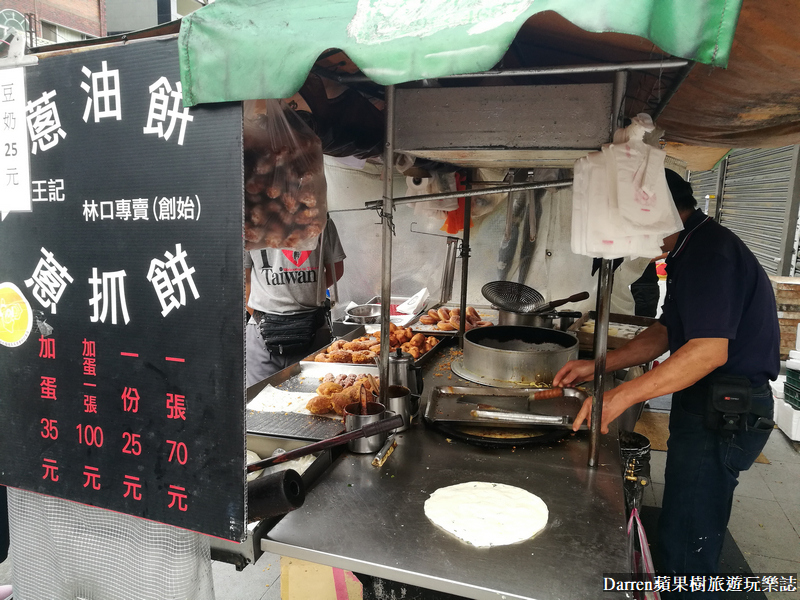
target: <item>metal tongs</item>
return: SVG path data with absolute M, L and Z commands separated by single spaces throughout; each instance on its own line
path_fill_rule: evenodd
M 517 423 L 525 425 L 542 425 L 571 428 L 574 422 L 574 417 L 569 415 L 548 415 L 518 412 L 500 408 L 487 404 L 478 404 L 477 409 L 469 411 L 472 417 L 492 420 L 507 423 Z M 563 395 L 577 397 L 583 399 L 587 398 L 585 393 L 575 388 L 554 388 L 531 393 L 528 400 L 548 399 Z M 585 423 L 580 429 L 586 429 Z
M 560 416 L 543 415 L 526 413 L 518 413 L 499 409 L 490 405 L 479 404 L 477 410 L 472 410 L 470 413 L 473 417 L 497 420 L 497 421 L 510 422 L 533 425 L 545 425 L 571 427 L 575 418 L 566 415 Z

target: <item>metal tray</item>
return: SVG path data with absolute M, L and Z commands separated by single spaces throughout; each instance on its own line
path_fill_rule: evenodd
M 279 389 L 296 392 L 314 392 L 321 382 L 320 380 L 328 373 L 335 375 L 344 374 L 372 374 L 375 378 L 380 374 L 377 365 L 372 365 L 341 363 L 322 363 L 301 361 L 273 375 L 265 381 Z
M 423 366 L 428 363 L 439 348 L 448 345 L 454 341 L 455 336 L 447 335 L 447 332 L 437 331 L 416 331 L 412 329 L 416 333 L 423 333 L 427 336 L 435 337 L 440 341 L 432 350 L 421 355 L 415 362 L 415 366 Z M 328 366 L 335 366 L 370 367 L 377 368 L 377 365 L 346 363 L 320 363 L 315 361 L 315 357 L 319 354 L 326 351 L 329 345 L 313 353 L 309 356 L 301 361 L 301 364 L 312 363 L 323 367 Z M 339 371 L 343 373 L 349 373 L 353 371 Z M 332 372 L 330 368 L 325 372 Z M 353 337 L 350 341 L 357 338 Z
M 396 324 L 406 323 L 402 326 L 406 327 L 412 321 L 418 317 L 418 315 L 412 315 L 398 312 L 394 314 L 390 315 L 390 320 Z M 410 297 L 392 296 L 390 300 L 390 305 L 399 305 L 410 299 Z M 374 296 L 363 304 L 381 304 L 381 296 Z M 345 315 L 342 322 L 348 324 L 355 323 Z M 427 311 L 427 302 L 423 306 L 423 310 Z
M 443 424 L 447 426 L 463 426 L 519 429 L 529 427 L 525 424 L 472 416 L 471 411 L 476 410 L 479 404 L 486 404 L 504 410 L 520 413 L 558 417 L 565 416 L 573 418 L 577 415 L 586 397 L 582 391 L 571 388 L 564 389 L 565 395 L 555 398 L 528 401 L 530 394 L 543 391 L 542 389 L 498 389 L 482 387 L 451 386 L 433 388 L 424 415 L 426 421 L 432 424 Z M 529 426 L 537 428 L 571 428 L 571 423 L 555 424 L 538 423 Z
M 456 337 L 459 331 L 445 331 L 441 330 L 435 325 L 427 325 L 419 322 L 419 318 L 427 314 L 427 309 L 418 315 L 408 326 L 415 332 L 424 333 L 427 335 L 439 335 L 449 337 Z M 473 307 L 483 319 L 497 325 L 499 321 L 499 311 L 491 307 L 484 305 L 468 305 Z M 431 308 L 437 309 L 443 307 L 450 309 L 459 307 L 459 304 L 452 303 L 448 303 L 443 305 L 439 304 Z

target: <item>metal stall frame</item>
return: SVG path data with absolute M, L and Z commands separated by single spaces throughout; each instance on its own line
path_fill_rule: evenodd
M 461 325 L 459 333 L 460 344 L 463 349 L 464 322 L 466 307 L 466 287 L 468 279 L 470 204 L 468 199 L 476 195 L 569 186 L 573 180 L 566 180 L 536 184 L 513 184 L 502 187 L 407 197 L 395 202 L 393 198 L 392 181 L 394 166 L 395 124 L 394 105 L 395 85 L 386 86 L 386 141 L 384 151 L 384 195 L 382 200 L 364 203 L 366 210 L 381 207 L 382 238 L 381 311 L 381 331 L 388 331 L 390 326 L 391 268 L 392 235 L 394 234 L 393 215 L 394 205 L 425 201 L 455 198 L 465 198 L 464 236 L 462 242 L 462 287 L 460 301 Z M 612 259 L 602 259 L 599 273 L 594 348 L 595 369 L 590 434 L 589 467 L 596 468 L 598 463 L 602 408 L 606 376 L 607 338 L 610 319 L 610 299 L 613 282 Z M 687 60 L 671 60 L 603 65 L 581 65 L 565 67 L 496 70 L 478 73 L 447 76 L 440 79 L 486 76 L 548 75 L 566 73 L 584 73 L 615 72 L 612 108 L 612 122 L 616 128 L 622 124 L 623 115 L 624 93 L 628 70 L 645 69 L 684 69 L 679 82 L 684 80 L 693 63 Z M 380 375 L 383 381 L 388 381 L 389 336 L 381 336 Z M 365 76 L 339 76 L 336 80 L 344 84 L 370 81 Z M 387 386 L 381 386 L 380 402 L 385 401 Z M 666 104 L 662 101 L 658 107 L 660 112 Z M 670 97 L 677 89 L 677 84 L 671 92 Z

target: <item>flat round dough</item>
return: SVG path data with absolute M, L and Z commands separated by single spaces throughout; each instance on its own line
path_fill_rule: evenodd
M 520 488 L 503 484 L 484 482 L 469 482 L 437 489 L 424 504 L 425 515 L 436 525 L 465 542 L 478 547 L 488 547 L 512 544 L 531 538 L 546 526 L 548 519 L 548 509 L 543 500 L 537 496 Z

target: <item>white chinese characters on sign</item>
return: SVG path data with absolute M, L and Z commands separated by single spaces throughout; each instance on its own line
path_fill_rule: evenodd
M 33 289 L 33 295 L 44 308 L 49 308 L 52 314 L 56 314 L 57 305 L 68 284 L 74 281 L 65 268 L 55 259 L 53 254 L 42 247 L 41 251 L 44 257 L 39 262 L 31 278 L 24 281 L 26 286 Z
M 27 130 L 25 126 L 25 81 L 24 68 L 0 69 L 0 114 L 2 121 L 0 128 L 0 218 L 5 219 L 10 211 L 28 212 L 32 210 L 30 191 L 30 173 Z
M 122 220 L 126 221 L 131 220 L 149 220 L 148 207 L 148 199 L 144 198 L 136 198 L 132 199 L 123 199 L 112 201 L 104 201 L 99 203 L 94 200 L 85 200 L 82 207 L 82 214 L 86 222 L 90 221 L 105 220 Z
M 187 253 L 183 251 L 180 244 L 176 244 L 174 255 L 166 250 L 164 254 L 168 261 L 162 261 L 158 259 L 152 259 L 147 276 L 148 281 L 152 283 L 162 308 L 162 316 L 166 316 L 173 310 L 186 305 L 186 294 L 184 286 L 184 281 L 188 284 L 195 300 L 200 298 L 192 276 L 195 272 L 194 267 L 189 267 L 186 262 Z
M 106 61 L 101 61 L 101 72 L 93 72 L 84 65 L 81 70 L 84 76 L 88 78 L 91 83 L 82 82 L 81 87 L 88 95 L 82 121 L 87 122 L 90 114 L 94 108 L 94 122 L 98 123 L 101 118 L 114 118 L 118 120 L 122 120 L 119 78 L 119 73 L 118 69 L 108 70 Z
M 32 186 L 32 198 L 33 202 L 62 202 L 65 200 L 64 191 L 64 179 L 51 179 L 47 180 L 36 180 L 31 182 Z
M 176 82 L 174 91 L 167 77 L 162 76 L 149 87 L 150 101 L 147 124 L 143 129 L 143 133 L 148 134 L 156 133 L 159 138 L 170 139 L 176 125 L 176 121 L 180 121 L 180 128 L 178 138 L 178 145 L 183 145 L 184 138 L 187 122 L 193 121 L 194 117 L 190 115 L 188 107 L 182 107 L 182 89 L 180 81 Z M 172 108 L 168 107 L 172 98 Z M 164 124 L 168 121 L 165 131 Z
M 98 271 L 96 267 L 92 269 L 92 276 L 89 280 L 93 293 L 89 303 L 94 312 L 90 318 L 91 322 L 105 322 L 110 308 L 112 324 L 117 324 L 117 304 L 119 303 L 125 324 L 129 323 L 130 319 L 127 307 L 124 284 L 126 274 L 124 270 L 112 272 L 102 272 L 102 278 L 98 276 Z
M 28 102 L 26 108 L 28 129 L 32 143 L 30 152 L 35 155 L 39 150 L 46 151 L 57 145 L 60 140 L 66 137 L 66 132 L 62 130 L 57 105 L 53 100 L 57 94 L 55 90 L 43 93 L 39 99 Z
M 85 222 L 102 220 L 143 221 L 149 221 L 148 198 L 124 199 L 106 201 L 84 200 L 82 207 L 82 215 Z M 156 196 L 153 201 L 153 215 L 155 221 L 179 221 L 200 220 L 201 203 L 198 195 L 190 196 L 181 196 L 163 197 Z M 40 198 L 41 202 L 47 199 Z M 41 196 L 43 192 L 38 192 Z
M 156 198 L 154 202 L 154 211 L 156 220 L 160 221 L 169 220 L 194 220 L 199 217 L 199 211 L 200 205 L 199 196 L 195 195 L 193 199 L 191 196 L 177 196 Z

